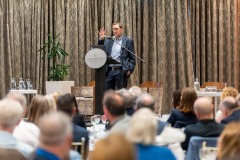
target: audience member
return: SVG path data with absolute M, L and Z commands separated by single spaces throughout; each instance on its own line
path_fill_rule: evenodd
M 83 115 L 81 114 L 78 108 L 78 105 L 76 99 L 74 95 L 70 95 L 72 96 L 75 109 L 76 110 L 74 115 L 73 116 L 73 123 L 81 127 L 86 128 L 86 126 Z
M 137 98 L 135 107 L 136 109 L 137 110 L 141 108 L 148 108 L 154 112 L 155 108 L 154 110 L 154 106 L 155 102 L 153 98 L 150 94 L 143 94 L 141 95 Z M 161 134 L 161 133 L 163 130 L 166 124 L 166 123 L 159 120 L 156 122 L 158 123 L 157 132 L 158 135 Z
M 45 96 L 41 95 L 36 95 L 32 100 L 29 107 L 28 121 L 37 125 L 38 125 L 38 122 L 41 117 L 50 112 L 53 112 L 54 111 L 52 107 L 51 109 L 48 104 L 48 102 Z
M 213 106 L 211 102 L 208 98 L 205 98 L 201 97 L 196 100 L 194 104 L 194 110 L 196 115 L 198 119 L 198 123 L 189 125 L 185 128 L 184 132 L 186 135 L 185 143 L 184 141 L 181 145 L 182 149 L 187 150 L 190 139 L 192 136 L 211 137 L 218 137 L 221 133 L 224 127 L 224 125 L 220 124 L 215 122 L 213 115 Z
M 173 93 L 173 108 L 176 109 L 180 106 L 181 95 L 181 91 L 179 90 L 175 90 Z
M 180 105 L 178 109 L 173 109 L 167 122 L 172 125 L 171 126 L 179 128 L 184 127 L 189 124 L 191 124 L 196 123 L 197 119 L 195 114 L 194 113 L 193 105 L 196 99 L 197 99 L 197 95 L 194 89 L 189 87 L 182 89 Z M 180 125 L 175 123 L 177 122 L 182 124 Z M 176 126 L 174 125 L 176 124 Z
M 220 137 L 218 141 L 218 145 L 217 160 L 239 160 L 240 154 L 239 149 L 240 151 L 240 140 L 239 136 L 240 124 L 239 122 L 233 122 L 226 125 L 226 126 L 222 133 L 221 133 Z
M 222 124 L 226 124 L 234 121 L 240 121 L 240 106 L 239 108 L 238 103 L 236 99 L 232 97 L 227 97 L 220 103 L 220 107 L 222 112 L 222 118 L 223 118 L 221 122 Z
M 133 96 L 129 91 L 124 88 L 121 89 L 116 91 L 118 93 L 124 98 L 125 112 L 128 114 L 126 115 L 132 116 L 132 115 L 134 112 L 133 103 L 134 105 L 134 100 Z
M 15 149 L 19 151 L 26 157 L 33 151 L 33 148 L 30 146 L 24 143 L 17 140 L 12 134 L 14 130 L 14 129 L 18 124 L 22 117 L 23 111 L 22 107 L 21 107 L 20 103 L 12 99 L 8 98 L 7 98 L 0 101 L 0 147 L 7 148 L 11 148 Z
M 96 143 L 95 148 L 92 154 L 90 155 L 89 160 L 136 160 L 135 157 L 135 151 L 133 145 L 128 141 L 125 138 L 122 134 L 110 134 L 110 135 L 103 139 L 101 139 Z
M 18 126 L 15 127 L 13 134 L 14 137 L 18 139 L 18 140 L 30 145 L 31 146 L 34 148 L 36 148 L 38 145 L 39 128 L 34 124 L 29 122 L 27 122 L 23 119 L 21 119 L 21 120 L 18 125 Z M 17 93 L 8 93 L 6 97 L 7 98 L 13 99 L 19 102 L 20 103 L 23 110 L 23 116 L 24 118 L 26 111 L 27 113 L 26 102 L 26 98 L 24 95 Z
M 76 113 L 75 98 L 70 94 L 67 94 L 60 96 L 57 102 L 57 108 L 58 110 L 63 112 L 69 116 L 72 120 L 73 117 Z M 73 141 L 76 142 L 81 142 L 82 137 L 84 137 L 86 141 L 85 149 L 86 153 L 85 155 L 87 155 L 88 151 L 87 149 L 88 147 L 88 143 L 89 139 L 88 135 L 88 131 L 84 128 L 77 125 L 72 122 L 73 134 Z
M 129 116 L 125 114 L 124 100 L 123 97 L 114 91 L 113 90 L 109 90 L 105 92 L 103 100 L 103 109 L 104 113 L 109 121 L 110 121 L 110 133 L 116 132 L 125 134 L 129 127 L 130 116 L 129 118 Z
M 47 94 L 49 95 L 45 95 L 45 97 L 47 100 L 48 104 L 51 109 L 51 110 L 56 111 L 57 109 L 56 102 L 54 98 L 51 94 Z
M 231 87 L 225 87 L 222 92 L 220 99 L 221 101 L 225 98 L 230 96 L 231 97 L 237 98 L 238 94 L 238 92 L 235 88 Z M 217 111 L 215 118 L 216 122 L 220 123 L 223 118 L 221 109 Z
M 42 160 L 65 159 L 69 156 L 69 152 L 71 147 L 72 137 L 72 127 L 70 119 L 64 114 L 60 112 L 53 112 L 43 116 L 39 121 L 40 134 L 39 141 L 40 139 L 40 144 L 39 146 L 34 153 L 30 156 L 29 160 Z
M 175 158 L 171 151 L 167 148 L 162 147 L 154 145 L 157 128 L 157 121 L 154 112 L 148 108 L 141 108 L 134 113 L 130 122 L 130 127 L 127 134 L 127 138 L 132 142 L 134 143 L 136 148 L 137 154 L 137 160 L 147 160 L 145 159 L 154 160 L 166 160 L 164 159 L 171 160 L 175 160 Z
M 140 88 L 137 86 L 132 86 L 131 89 L 130 87 L 128 91 L 133 95 L 133 99 L 136 100 L 138 97 L 139 96 L 143 93 L 142 92 L 141 88 Z
M 27 160 L 20 152 L 15 149 L 0 148 L 0 159 L 3 160 Z

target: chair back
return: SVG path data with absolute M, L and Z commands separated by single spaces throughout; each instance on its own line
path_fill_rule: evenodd
M 206 146 L 212 147 L 216 147 L 217 142 L 218 138 L 219 137 L 204 137 L 194 136 L 192 137 L 191 137 L 188 148 L 186 156 L 186 160 L 200 160 L 199 153 L 199 151 L 202 147 L 202 145 L 204 141 L 206 142 Z
M 85 160 L 85 139 L 83 136 L 81 139 L 81 142 L 72 142 L 72 149 L 79 152 L 80 151 L 81 156 L 83 160 Z

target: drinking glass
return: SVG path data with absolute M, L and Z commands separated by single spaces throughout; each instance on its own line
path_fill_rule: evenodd
M 91 122 L 94 127 L 96 124 L 95 117 L 96 119 L 95 115 L 93 116 L 91 116 Z
M 102 123 L 106 124 L 107 118 L 105 115 L 102 115 L 101 118 Z
M 95 115 L 95 123 L 98 124 L 100 123 L 100 119 L 101 119 L 100 115 Z

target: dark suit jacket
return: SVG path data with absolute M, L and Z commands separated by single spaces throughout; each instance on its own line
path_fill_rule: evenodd
M 194 113 L 192 112 L 188 113 L 184 113 L 177 109 L 173 109 L 168 120 L 166 121 L 170 124 L 172 125 L 170 126 L 174 127 L 175 123 L 178 121 L 179 121 L 187 123 L 192 124 L 198 121 L 197 120 L 197 119 Z
M 230 116 L 226 118 L 221 121 L 222 124 L 227 124 L 234 121 L 238 121 L 239 123 L 240 119 L 240 109 L 239 109 L 235 111 L 230 115 Z
M 121 57 L 120 55 L 121 63 L 123 71 L 130 71 L 132 73 L 134 71 L 135 65 L 135 55 L 133 55 L 125 49 L 123 48 L 121 48 Z M 104 40 L 99 40 L 98 43 L 100 45 L 104 45 L 105 51 L 107 55 L 107 56 L 111 56 L 112 47 L 114 42 L 114 40 L 110 39 L 106 39 Z M 134 53 L 135 53 L 134 48 L 134 44 L 132 39 L 128 37 L 124 36 L 122 38 L 122 46 L 126 47 L 129 50 Z
M 197 122 L 197 123 L 190 125 L 189 125 L 185 128 L 184 133 L 186 134 L 186 138 L 184 142 L 182 143 L 181 144 L 182 149 L 187 150 L 190 139 L 193 136 L 210 137 L 218 137 L 221 133 L 224 128 L 224 125 L 222 124 L 216 123 L 214 119 L 210 119 L 212 120 L 202 120 Z

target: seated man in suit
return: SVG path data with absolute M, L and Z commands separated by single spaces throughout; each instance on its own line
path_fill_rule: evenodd
M 140 109 L 141 108 L 148 108 L 154 112 L 155 110 L 154 106 L 155 102 L 152 96 L 148 94 L 143 94 L 141 95 L 137 98 L 135 106 L 136 110 Z M 158 135 L 162 133 L 160 132 L 162 132 L 164 128 L 166 123 L 159 120 L 158 119 L 157 132 Z
M 222 112 L 222 116 L 223 120 L 220 122 L 223 124 L 227 124 L 234 121 L 240 121 L 240 106 L 239 108 L 237 100 L 233 97 L 227 97 L 220 103 L 220 107 Z
M 189 125 L 185 128 L 184 133 L 186 134 L 186 138 L 184 142 L 181 145 L 182 149 L 187 150 L 190 139 L 192 136 L 211 137 L 218 137 L 221 133 L 224 128 L 224 126 L 225 125 L 216 123 L 213 116 L 213 106 L 210 100 L 206 98 L 201 97 L 196 100 L 194 104 L 194 111 L 197 117 L 198 121 L 197 123 L 190 125 Z
M 104 113 L 109 121 L 110 121 L 110 133 L 119 133 L 126 134 L 127 131 L 129 127 L 130 118 L 131 117 L 126 114 L 125 113 L 125 108 L 124 101 L 123 97 L 119 94 L 112 90 L 108 90 L 110 91 L 105 92 L 103 100 L 103 109 Z

